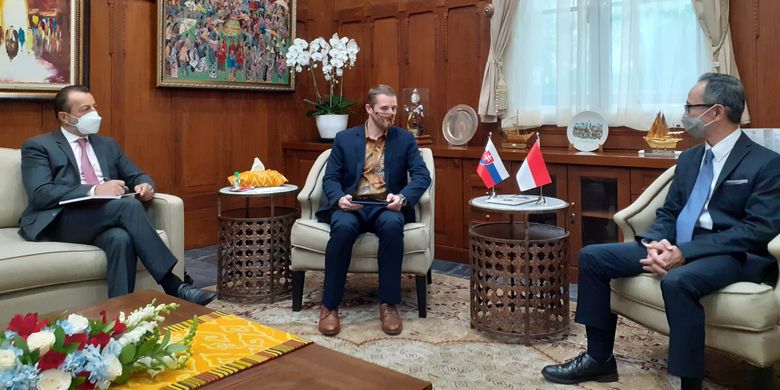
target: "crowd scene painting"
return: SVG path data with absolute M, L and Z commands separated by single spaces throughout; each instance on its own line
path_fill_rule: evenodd
M 59 89 L 62 85 L 74 82 L 71 78 L 75 68 L 72 62 L 71 31 L 72 10 L 80 8 L 69 0 L 0 0 L 0 64 L 0 89 L 14 86 L 23 88 L 50 85 L 53 90 Z
M 285 64 L 285 55 L 294 35 L 294 0 L 165 0 L 163 12 L 165 16 L 164 23 L 162 56 L 160 61 L 163 75 L 160 85 L 217 87 L 222 86 L 256 88 L 260 86 L 291 86 L 291 71 Z

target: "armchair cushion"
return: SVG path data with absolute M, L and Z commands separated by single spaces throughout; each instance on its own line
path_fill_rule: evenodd
M 778 309 L 773 288 L 766 285 L 747 282 L 740 282 L 728 286 L 715 293 L 702 298 L 701 302 L 706 312 L 706 324 L 710 326 L 740 330 L 760 332 L 773 329 L 778 321 Z M 642 274 L 636 277 L 615 279 L 611 284 L 613 292 L 634 303 L 652 307 L 663 312 L 665 308 L 660 286 L 660 279 L 650 274 Z M 752 310 L 743 310 L 748 307 Z

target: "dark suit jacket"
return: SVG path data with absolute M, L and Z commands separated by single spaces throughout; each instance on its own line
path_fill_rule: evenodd
M 385 180 L 388 192 L 395 194 L 403 194 L 407 200 L 407 205 L 401 209 L 407 223 L 414 222 L 415 218 L 413 208 L 431 183 L 430 174 L 423 160 L 414 137 L 411 133 L 394 126 L 387 130 L 385 149 Z M 336 135 L 323 179 L 323 200 L 316 214 L 320 222 L 330 222 L 330 215 L 338 206 L 338 200 L 345 195 L 354 194 L 364 168 L 366 140 L 365 125 L 360 125 L 340 132 Z M 411 180 L 407 180 L 408 174 Z
M 64 200 L 86 196 L 92 185 L 81 185 L 80 174 L 74 153 L 60 129 L 29 139 L 22 145 L 22 178 L 28 198 L 28 205 L 21 217 L 19 234 L 27 240 L 37 240 L 42 230 L 51 223 L 64 208 L 57 203 Z M 154 187 L 153 180 L 126 157 L 117 143 L 111 138 L 94 135 L 89 135 L 89 139 L 105 178 L 123 180 L 130 189 L 141 183 L 147 183 Z
M 767 243 L 780 233 L 780 155 L 752 141 L 743 132 L 730 153 L 716 181 L 708 207 L 713 223 L 712 234 L 696 236 L 693 240 L 677 245 L 688 262 L 714 255 L 730 254 L 746 262 L 744 269 L 751 280 L 760 281 L 777 276 L 777 261 L 767 252 Z M 679 156 L 673 180 L 663 206 L 656 213 L 656 219 L 648 232 L 640 236 L 654 240 L 668 239 L 673 244 L 676 240 L 676 220 L 686 203 L 697 178 L 705 148 L 703 144 L 685 151 Z

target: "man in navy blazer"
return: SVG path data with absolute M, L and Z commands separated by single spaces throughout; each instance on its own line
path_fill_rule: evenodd
M 369 90 L 365 107 L 369 117 L 365 124 L 342 131 L 336 136 L 323 178 L 323 203 L 316 215 L 319 221 L 329 223 L 331 227 L 330 239 L 326 247 L 324 292 L 318 328 L 323 335 L 333 336 L 340 331 L 338 311 L 342 298 L 353 245 L 358 235 L 365 232 L 373 232 L 380 238 L 378 247 L 380 314 L 382 329 L 387 334 L 396 335 L 402 332 L 402 323 L 395 306 L 400 302 L 400 280 L 403 251 L 403 225 L 415 220 L 414 207 L 431 182 L 430 174 L 422 158 L 415 139 L 411 133 L 393 125 L 397 108 L 397 99 L 394 90 L 386 85 L 379 85 Z
M 665 203 L 656 213 L 656 219 L 648 232 L 638 235 L 635 242 L 592 245 L 582 249 L 579 259 L 579 287 L 576 321 L 585 325 L 588 339 L 588 351 L 563 364 L 547 366 L 542 371 L 544 378 L 557 383 L 573 384 L 585 381 L 609 382 L 619 380 L 613 353 L 617 316 L 610 312 L 610 279 L 633 276 L 643 272 L 653 272 L 659 277 L 670 331 L 668 372 L 681 377 L 682 389 L 701 389 L 704 372 L 705 313 L 699 299 L 735 282 L 775 283 L 778 276 L 778 266 L 767 250 L 768 243 L 780 233 L 780 155 L 753 142 L 738 128 L 745 105 L 744 89 L 740 81 L 732 76 L 709 73 L 702 76 L 689 93 L 682 122 L 687 133 L 706 142 L 683 152 L 679 157 Z
M 152 199 L 155 191 L 152 179 L 127 158 L 113 139 L 97 135 L 101 121 L 94 98 L 85 86 L 68 86 L 59 91 L 55 98 L 55 113 L 61 125 L 60 129 L 26 140 L 22 147 L 22 178 L 28 198 L 28 205 L 21 217 L 19 235 L 30 241 L 56 241 L 96 245 L 106 253 L 109 298 L 133 292 L 136 275 L 136 258 L 140 259 L 146 268 L 167 293 L 192 302 L 205 305 L 216 297 L 215 293 L 199 289 L 185 283 L 170 271 L 178 261 L 160 238 L 147 216 L 142 203 Z M 92 200 L 60 205 L 62 201 L 94 195 L 120 195 L 130 190 L 137 193 L 137 199 L 132 197 L 110 200 Z

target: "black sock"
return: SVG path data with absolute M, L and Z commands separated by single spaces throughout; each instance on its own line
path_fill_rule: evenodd
M 162 286 L 166 294 L 176 296 L 179 286 L 184 283 L 180 278 L 171 272 L 165 275 L 159 284 Z
M 703 378 L 693 377 L 681 377 L 681 390 L 701 390 L 703 383 Z
M 611 314 L 611 329 L 609 330 L 602 329 L 591 326 L 586 326 L 587 342 L 587 353 L 594 359 L 600 362 L 605 362 L 612 356 L 615 334 L 615 328 L 617 320 L 617 316 L 615 314 Z

